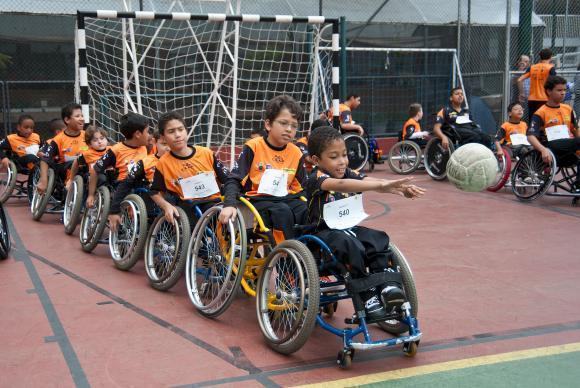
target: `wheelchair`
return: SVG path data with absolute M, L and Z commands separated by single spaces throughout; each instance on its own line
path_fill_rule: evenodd
M 531 149 L 522 156 L 516 164 L 511 176 L 511 184 L 514 195 L 521 201 L 527 202 L 535 200 L 544 195 L 566 197 L 572 198 L 572 206 L 577 206 L 580 199 L 580 183 L 576 180 L 579 172 L 580 164 L 580 158 L 577 154 L 573 154 L 557 159 L 550 149 L 552 161 L 549 165 L 542 160 L 541 153 L 533 149 Z
M 55 170 L 49 166 L 47 173 L 47 187 L 45 193 L 41 194 L 36 190 L 36 186 L 40 178 L 40 166 L 37 165 L 33 170 L 29 176 L 28 187 L 33 187 L 34 189 L 28 191 L 32 216 L 35 221 L 39 221 L 45 213 L 52 214 L 62 214 L 64 211 L 64 202 L 66 198 L 66 193 L 65 184 L 62 178 L 56 174 Z M 62 166 L 66 169 L 67 167 Z
M 403 140 L 401 132 L 399 133 L 398 140 L 390 149 L 388 157 L 389 168 L 395 173 L 402 175 L 406 175 L 415 171 L 423 165 L 424 167 L 423 160 L 424 158 L 422 149 L 424 149 L 427 143 L 424 139 Z
M 3 260 L 7 258 L 9 253 L 11 249 L 11 242 L 8 222 L 6 216 L 4 208 L 2 203 L 0 203 L 0 260 Z
M 22 166 L 19 161 L 10 159 L 8 169 L 0 172 L 0 203 L 5 203 L 10 198 L 29 198 L 28 190 L 29 176 L 32 169 L 27 166 Z M 23 179 L 19 179 L 19 174 L 26 177 Z
M 339 266 L 328 246 L 320 239 L 313 235 L 304 234 L 296 240 L 290 240 L 277 245 L 267 257 L 257 288 L 257 314 L 262 333 L 268 345 L 274 350 L 283 354 L 290 354 L 300 349 L 306 342 L 316 324 L 341 338 L 344 347 L 338 354 L 337 363 L 340 368 L 350 367 L 355 351 L 387 347 L 402 344 L 404 353 L 411 357 L 415 355 L 422 335 L 416 317 L 418 309 L 417 296 L 412 273 L 408 264 L 404 257 L 394 244 L 390 244 L 390 267 L 392 272 L 373 274 L 363 279 L 350 279 L 349 275 L 339 270 Z M 394 279 L 402 285 L 407 297 L 400 309 L 394 310 L 379 319 L 367 319 L 363 301 L 359 293 Z M 352 318 L 346 319 L 345 323 L 357 327 L 343 329 L 337 328 L 325 321 L 323 315 L 331 315 L 336 311 L 337 303 L 343 299 L 351 299 L 355 309 L 355 314 Z M 372 340 L 368 325 L 376 324 L 388 333 L 401 336 L 380 340 Z M 331 282 L 321 281 L 320 276 L 332 275 L 336 280 Z M 362 336 L 362 340 L 356 341 L 357 336 Z M 401 335 L 407 331 L 409 335 Z
M 374 171 L 375 165 L 384 163 L 382 156 L 382 151 L 379 147 L 376 138 L 368 132 L 366 132 L 364 137 L 352 132 L 343 132 L 343 136 L 346 146 L 350 169 L 358 171 L 362 169 L 368 164 L 369 171 Z

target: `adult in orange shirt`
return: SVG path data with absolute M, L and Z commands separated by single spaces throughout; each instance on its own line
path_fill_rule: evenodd
M 523 75 L 518 78 L 518 88 L 522 91 L 524 79 L 530 78 L 530 93 L 528 99 L 528 116 L 531 120 L 536 110 L 546 103 L 548 99 L 544 86 L 548 77 L 556 75 L 554 65 L 550 63 L 552 56 L 552 51 L 546 47 L 539 52 L 540 60 L 538 63 L 529 67 Z

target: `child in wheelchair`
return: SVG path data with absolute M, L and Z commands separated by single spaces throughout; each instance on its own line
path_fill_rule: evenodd
M 364 227 L 357 225 L 367 216 L 362 207 L 362 197 L 355 194 L 367 191 L 373 191 L 398 195 L 413 199 L 422 196 L 426 190 L 409 183 L 410 178 L 391 181 L 367 177 L 348 168 L 348 160 L 344 141 L 340 133 L 330 127 L 323 127 L 312 133 L 309 142 L 309 152 L 317 168 L 309 178 L 306 187 L 308 202 L 308 224 L 313 226 L 316 236 L 323 240 L 330 248 L 342 266 L 343 273 L 354 279 L 361 279 L 371 274 L 389 271 L 388 262 L 389 237 L 385 232 Z M 387 283 L 367 290 L 361 295 L 365 303 L 366 314 L 372 319 L 377 319 L 399 307 L 406 299 L 402 287 L 396 283 Z
M 39 135 L 34 132 L 35 124 L 34 119 L 29 115 L 22 115 L 18 118 L 17 127 L 17 133 L 9 135 L 4 139 L 0 141 L 0 156 L 2 169 L 5 170 L 9 167 L 10 158 L 14 162 L 19 170 L 24 169 L 31 170 L 38 161 L 37 155 L 41 143 Z
M 523 106 L 517 102 L 509 104 L 507 111 L 509 119 L 501 125 L 496 134 L 495 141 L 496 154 L 501 157 L 504 153 L 504 147 L 510 154 L 510 158 L 518 158 L 520 157 L 531 148 L 527 140 L 526 135 L 528 127 L 525 121 L 521 120 L 524 114 Z
M 236 207 L 240 193 L 249 199 L 261 215 L 266 226 L 273 229 L 273 238 L 277 244 L 285 240 L 295 238 L 294 224 L 304 224 L 306 212 L 306 204 L 298 197 L 303 190 L 302 184 L 306 177 L 304 165 L 305 156 L 293 142 L 302 116 L 302 110 L 299 104 L 289 96 L 281 95 L 274 98 L 267 103 L 265 114 L 265 125 L 267 136 L 250 140 L 245 145 L 226 182 L 224 206 L 219 218 L 221 223 L 226 224 L 237 216 Z
M 408 120 L 404 123 L 402 131 L 400 135 L 399 141 L 413 141 L 417 143 L 420 147 L 424 147 L 429 139 L 429 131 L 422 131 L 419 121 L 423 118 L 423 113 L 422 106 L 418 103 L 414 103 L 409 106 L 409 116 Z
M 84 177 L 84 181 L 88 182 L 89 171 L 97 160 L 103 156 L 110 147 L 108 145 L 108 132 L 99 127 L 89 126 L 84 133 L 85 142 L 88 146 L 88 149 L 82 151 L 78 158 L 73 161 L 70 172 L 70 177 L 66 183 L 66 187 L 67 191 L 71 189 L 72 181 L 77 174 L 81 173 Z
M 570 106 L 562 103 L 566 93 L 566 80 L 558 76 L 549 76 L 545 84 L 545 89 L 549 100 L 533 114 L 531 124 L 527 132 L 528 140 L 535 150 L 541 153 L 542 158 L 545 163 L 552 163 L 552 156 L 548 150 L 552 151 L 560 165 L 574 165 L 578 167 L 575 185 L 575 191 L 580 193 L 580 160 L 578 156 L 580 149 L 580 133 L 574 112 Z

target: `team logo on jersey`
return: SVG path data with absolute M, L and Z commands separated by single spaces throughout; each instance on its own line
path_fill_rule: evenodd
M 278 155 L 274 155 L 273 157 L 273 161 L 277 162 L 278 163 L 284 163 L 284 158 L 282 156 Z
M 557 124 L 559 123 L 559 119 L 557 118 L 553 118 L 549 120 L 546 124 Z
M 187 170 L 194 169 L 194 165 L 190 162 L 189 161 L 185 161 L 181 163 L 181 170 Z

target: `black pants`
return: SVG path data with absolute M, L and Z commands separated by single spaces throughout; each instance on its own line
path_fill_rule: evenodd
M 354 279 L 363 277 L 368 274 L 367 267 L 371 273 L 381 272 L 387 269 L 388 265 L 388 255 L 389 237 L 385 232 L 364 227 L 356 226 L 348 231 L 327 229 L 317 232 L 315 235 L 323 240 L 329 247 L 339 262 L 344 265 Z
M 528 116 L 529 124 L 531 124 L 531 120 L 535 112 L 536 111 L 547 102 L 545 101 L 528 100 Z
M 459 140 L 460 144 L 474 143 L 478 143 L 483 145 L 489 148 L 491 147 L 491 137 L 487 134 L 482 131 L 478 128 L 455 127 L 455 130 L 460 138 Z
M 295 237 L 294 224 L 304 224 L 306 219 L 307 207 L 306 203 L 299 199 L 289 199 L 284 201 L 252 200 L 252 203 L 260 214 L 266 226 L 273 229 L 273 235 L 277 244 L 287 239 L 292 239 Z
M 23 168 L 31 170 L 38 161 L 39 160 L 37 156 L 31 154 L 27 154 L 19 157 L 17 157 L 15 161 L 17 165 Z
M 576 152 L 580 151 L 580 137 L 576 137 L 569 139 L 560 139 L 551 141 L 547 143 L 547 147 L 553 152 L 556 157 L 557 162 L 559 166 L 564 166 L 564 167 L 576 165 L 578 169 L 576 179 L 576 181 L 580 183 L 580 159 L 576 156 Z

